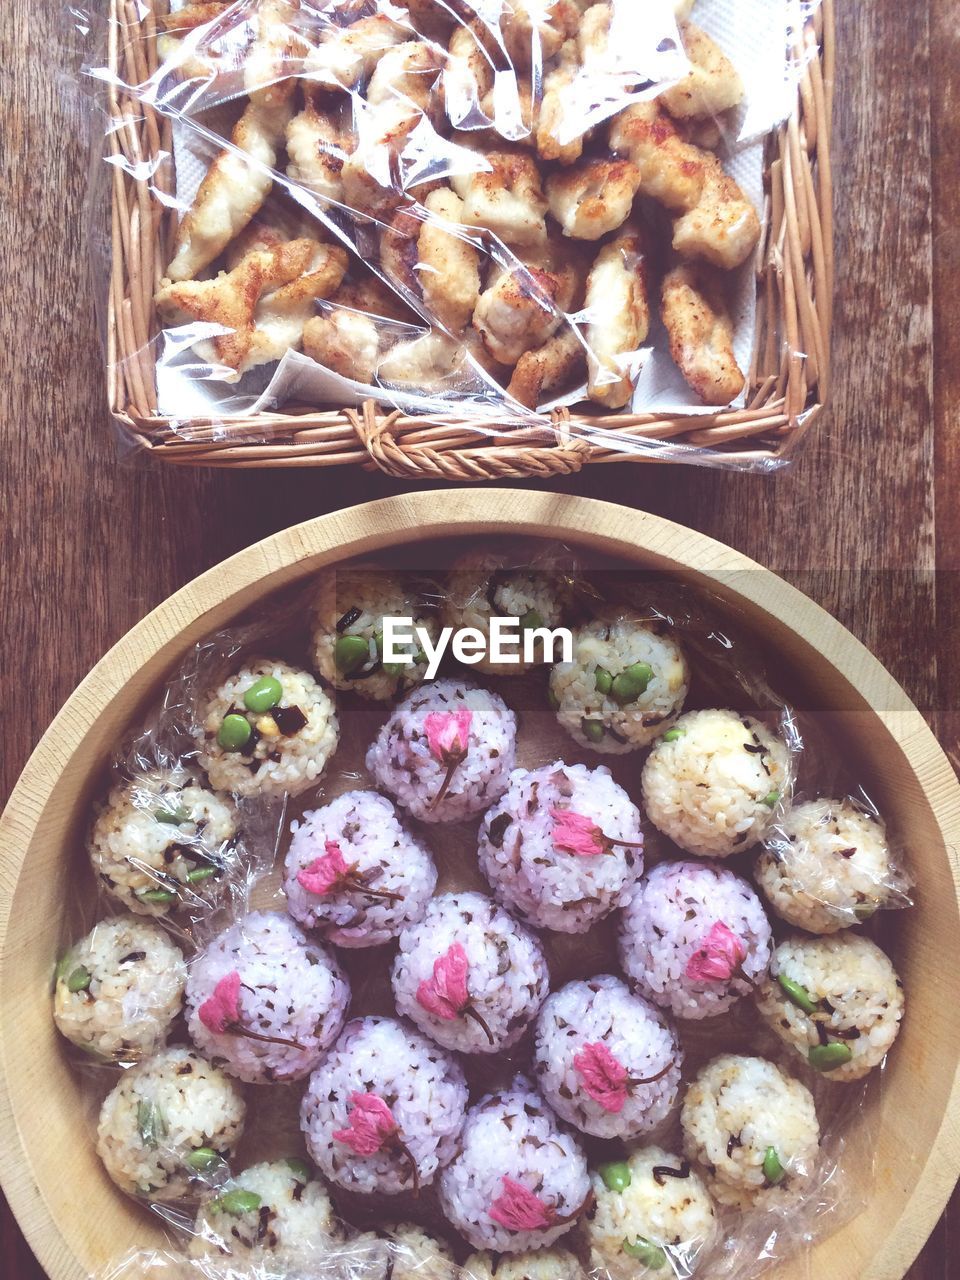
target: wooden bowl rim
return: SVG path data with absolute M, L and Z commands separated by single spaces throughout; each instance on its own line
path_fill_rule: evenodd
M 783 622 L 785 604 L 789 605 L 789 627 L 801 641 L 819 649 L 837 674 L 852 687 L 887 728 L 894 727 L 948 847 L 960 847 L 960 783 L 922 715 L 879 661 L 836 619 L 772 571 L 722 543 L 662 517 L 591 498 L 520 489 L 493 488 L 481 490 L 427 490 L 376 500 L 311 519 L 261 540 L 201 574 L 157 606 L 106 653 L 71 694 L 32 753 L 0 817 L 0 970 L 5 966 L 11 903 L 33 834 L 54 795 L 67 759 L 77 752 L 93 723 L 92 705 L 104 705 L 122 692 L 131 672 L 153 660 L 168 646 L 173 651 L 188 629 L 203 634 L 206 614 L 232 605 L 250 585 L 269 577 L 293 579 L 300 561 L 336 562 L 392 545 L 407 545 L 444 536 L 508 535 L 570 538 L 616 558 L 651 560 L 667 570 L 684 573 L 744 601 L 769 618 Z M 896 1222 L 889 1226 L 882 1258 L 873 1262 L 861 1280 L 893 1280 L 904 1275 L 939 1218 L 960 1175 L 960 1065 L 958 1061 L 937 1135 Z M 0 1041 L 0 1183 L 27 1241 L 52 1280 L 89 1280 L 89 1274 L 64 1241 L 45 1192 L 34 1178 L 8 1091 L 6 1045 Z M 960 900 L 960 866 L 951 858 L 951 874 Z

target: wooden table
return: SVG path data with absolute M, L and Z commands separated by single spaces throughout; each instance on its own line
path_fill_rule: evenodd
M 960 505 L 956 494 L 960 471 L 960 200 L 951 163 L 960 152 L 960 49 L 952 0 L 892 5 L 841 2 L 837 135 L 837 306 L 834 408 L 793 469 L 775 478 L 636 466 L 598 467 L 554 486 L 652 510 L 710 533 L 783 572 L 835 614 L 884 661 L 935 725 L 955 761 L 960 755 Z M 12 786 L 30 749 L 81 676 L 130 626 L 179 585 L 234 551 L 285 525 L 337 507 L 401 489 L 383 476 L 330 471 L 207 473 L 126 467 L 105 415 L 100 350 L 90 312 L 85 245 L 81 241 L 87 160 L 81 140 L 89 113 L 85 100 L 64 90 L 52 64 L 67 30 L 62 0 L 37 0 L 0 9 L 4 197 L 0 207 L 5 339 L 0 349 L 2 507 L 0 609 L 7 640 L 0 695 L 8 736 L 0 762 L 0 800 Z M 957 1196 L 910 1275 L 913 1280 L 948 1280 L 960 1234 L 960 1200 Z M 7 1210 L 0 1217 L 0 1273 L 12 1280 L 40 1280 L 41 1274 Z

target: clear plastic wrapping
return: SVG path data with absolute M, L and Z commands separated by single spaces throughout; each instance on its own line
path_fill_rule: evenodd
M 415 1275 L 441 1280 L 620 1280 L 649 1273 L 747 1280 L 803 1250 L 857 1212 L 870 1184 L 846 1179 L 847 1159 L 869 1169 L 877 1119 L 871 1099 L 904 1002 L 892 964 L 874 943 L 883 909 L 909 906 L 902 833 L 885 832 L 855 768 L 813 710 L 777 691 L 781 679 L 720 603 L 668 576 L 587 564 L 563 545 L 496 544 L 431 552 L 430 567 L 348 565 L 261 604 L 252 618 L 197 645 L 116 759 L 124 784 L 162 766 L 242 813 L 242 850 L 216 898 L 131 901 L 117 866 L 133 859 L 142 824 L 128 830 L 89 936 L 74 926 L 54 983 L 57 1024 L 73 1044 L 99 1151 L 116 1183 L 163 1219 L 171 1244 L 118 1259 L 94 1279 L 382 1280 Z M 649 1085 L 666 1119 L 633 1129 L 563 1125 L 544 1101 L 557 1086 L 538 1006 L 546 989 L 573 994 L 601 974 L 631 1018 L 670 1028 L 678 1070 L 623 1083 L 615 1019 L 569 1078 L 596 1100 Z M 603 787 L 602 820 L 552 813 L 554 846 L 590 877 L 591 851 L 625 870 L 621 895 L 599 913 L 543 925 L 482 854 L 519 821 L 536 840 L 536 814 L 509 800 L 525 770 L 547 787 Z M 390 790 L 370 743 L 387 743 L 400 710 L 451 681 L 487 690 L 463 724 L 454 712 L 425 729 L 450 777 L 486 787 L 469 735 L 487 714 L 516 729 L 516 773 L 503 777 L 496 806 L 413 819 L 413 790 Z M 500 1026 L 470 980 L 483 948 L 469 939 L 441 954 L 424 989 L 393 961 L 440 937 L 427 906 L 477 891 L 495 894 L 521 950 L 506 950 L 508 974 L 540 964 L 544 990 L 512 1007 L 525 1030 L 493 1045 Z M 652 982 L 660 954 L 638 970 L 625 947 L 639 892 L 663 870 L 716 877 L 715 922 L 705 934 L 692 878 L 687 919 L 669 946 L 694 950 L 669 985 L 694 992 L 685 1012 Z M 665 753 L 675 778 L 695 769 L 698 752 L 735 754 L 725 811 L 735 812 L 737 787 L 770 792 L 751 805 L 742 852 L 735 836 L 700 859 L 696 822 L 674 829 L 649 761 Z M 710 1071 L 783 1095 L 764 1125 L 785 1110 L 806 1141 L 790 1153 L 767 1141 L 760 1184 L 735 1181 L 750 1164 L 751 1127 L 721 1132 L 732 1174 L 714 1168 Z M 854 797 L 863 824 L 852 845 L 819 859 L 819 882 L 785 874 L 783 846 L 809 796 L 836 813 Z M 450 653 L 428 674 L 445 625 L 492 636 L 502 618 L 535 635 L 528 663 L 468 666 Z M 409 609 L 423 627 L 409 664 L 391 661 L 387 619 Z M 472 1215 L 487 1214 L 519 1239 L 548 1242 L 521 1255 L 492 1253 Z M 161 829 L 197 800 L 193 791 L 166 798 L 135 784 L 145 814 Z M 477 1208 L 449 1172 L 460 1161 L 476 1161 L 472 1178 L 503 1177 L 498 1198 Z M 590 675 L 583 719 L 604 729 L 589 735 L 563 717 L 573 667 Z M 835 918 L 835 860 L 854 866 L 861 909 Z M 488 1168 L 479 1119 L 492 1108 L 512 1118 Z M 553 1146 L 577 1201 L 568 1214 L 550 1208 Z M 535 1191 L 510 1145 L 525 1131 L 544 1173 Z M 544 665 L 546 628 L 571 630 L 571 660 Z M 106 784 L 93 823 L 94 866 L 104 847 L 104 813 L 125 808 Z M 887 1000 L 868 1033 L 859 993 Z M 362 1087 L 342 1092 L 354 1053 L 365 1063 Z M 408 1070 L 420 1079 L 416 1107 L 395 1083 Z M 643 804 L 642 838 L 615 824 Z M 462 1049 L 476 1024 L 491 1040 L 478 1051 Z M 317 910 L 328 897 L 364 911 Z M 212 786 L 216 776 L 238 780 L 234 793 Z M 338 1157 L 323 1165 L 330 1127 Z M 374 1173 L 342 1175 L 351 1160 Z M 665 710 L 659 681 L 673 673 Z
M 583 433 L 605 447 L 706 462 L 721 456 L 671 439 L 697 423 L 652 438 L 620 432 L 642 416 L 675 417 L 746 413 L 760 385 L 755 352 L 778 338 L 773 317 L 759 318 L 756 279 L 771 215 L 765 141 L 791 111 L 809 59 L 817 55 L 809 0 L 700 0 L 690 3 L 568 0 L 396 3 L 391 0 L 208 0 L 157 11 L 84 20 L 109 51 L 88 51 L 86 69 L 106 97 L 109 162 L 135 179 L 151 240 L 117 345 L 120 375 L 135 402 L 183 441 L 272 439 L 266 415 L 378 403 L 386 410 L 457 422 L 482 440 L 510 428 L 546 428 L 558 411 L 573 410 Z

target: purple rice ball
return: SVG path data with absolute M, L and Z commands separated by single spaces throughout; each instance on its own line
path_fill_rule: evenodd
M 436 888 L 437 874 L 430 852 L 403 827 L 391 801 L 375 792 L 359 790 L 343 794 L 322 807 L 305 813 L 300 821 L 292 824 L 293 837 L 285 859 L 284 889 L 290 914 L 305 928 L 319 930 L 330 943 L 350 949 L 386 944 L 404 928 L 420 920 Z
M 341 1030 L 350 998 L 350 988 L 338 964 L 327 950 L 308 939 L 292 920 L 280 913 L 253 912 L 217 936 L 191 964 L 185 992 L 188 1031 L 197 1048 L 213 1062 L 235 1077 L 253 1084 L 299 1080 L 309 1074 Z
M 516 717 L 499 695 L 457 679 L 441 679 L 414 689 L 396 707 L 367 753 L 366 767 L 377 783 L 414 817 L 429 823 L 462 821 L 485 810 L 504 793 L 515 762 Z
M 758 897 L 747 880 L 726 869 L 691 861 L 661 863 L 640 883 L 623 912 L 619 938 L 621 964 L 642 995 L 679 1018 L 699 1019 L 723 1013 L 751 991 L 767 972 L 771 953 L 771 928 Z
M 547 998 L 538 1018 L 534 1059 L 535 1076 L 542 1094 L 561 1118 L 585 1132 L 604 1138 L 633 1139 L 654 1129 L 670 1114 L 678 1095 L 682 1054 L 674 1031 L 657 1010 L 614 976 L 602 975 L 586 981 L 573 981 Z

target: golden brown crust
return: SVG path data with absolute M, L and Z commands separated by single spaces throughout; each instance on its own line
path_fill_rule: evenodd
M 661 294 L 661 316 L 669 337 L 671 356 L 687 382 L 705 404 L 721 406 L 729 404 L 743 390 L 745 379 L 736 362 L 733 350 L 733 326 L 724 295 L 721 277 L 708 266 L 684 264 L 671 269 L 664 279 Z

